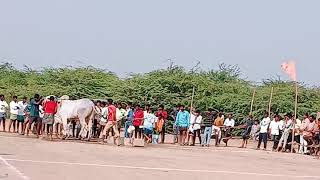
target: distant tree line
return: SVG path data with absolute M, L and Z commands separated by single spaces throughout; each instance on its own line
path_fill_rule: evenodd
M 97 99 L 113 98 L 116 101 L 149 104 L 156 106 L 163 103 L 167 109 L 171 109 L 177 104 L 183 104 L 190 107 L 192 90 L 195 86 L 194 107 L 204 111 L 211 107 L 215 109 L 226 113 L 230 112 L 234 113 L 237 124 L 241 124 L 249 113 L 253 89 L 256 88 L 256 94 L 253 109 L 253 115 L 258 118 L 262 117 L 264 111 L 268 110 L 269 99 L 271 87 L 274 87 L 274 91 L 271 110 L 275 113 L 280 113 L 293 112 L 294 108 L 294 97 L 295 93 L 292 82 L 281 81 L 281 78 L 265 80 L 260 84 L 241 78 L 241 71 L 238 66 L 219 64 L 217 70 L 202 71 L 197 65 L 190 70 L 187 70 L 182 67 L 171 64 L 167 69 L 161 69 L 143 74 L 133 74 L 129 77 L 121 80 L 117 75 L 111 72 L 90 66 L 86 67 L 76 67 L 44 68 L 40 70 L 36 70 L 26 67 L 21 70 L 16 68 L 9 63 L 2 63 L 0 66 L 0 94 L 4 94 L 9 99 L 14 95 L 31 97 L 36 93 L 43 95 L 54 95 L 58 96 L 67 95 L 74 99 L 84 98 Z M 320 89 L 315 87 L 310 87 L 300 84 L 298 102 L 298 114 L 300 118 L 306 112 L 317 112 L 320 108 Z

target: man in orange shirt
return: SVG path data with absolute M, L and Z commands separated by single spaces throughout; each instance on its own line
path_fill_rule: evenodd
M 219 146 L 217 145 L 220 144 L 221 139 L 222 135 L 221 132 L 221 127 L 223 127 L 224 123 L 223 114 L 221 112 L 217 115 L 219 116 L 215 119 L 213 127 L 213 131 L 215 136 L 215 146 Z

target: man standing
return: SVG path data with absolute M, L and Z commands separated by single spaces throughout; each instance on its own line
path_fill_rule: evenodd
M 186 137 L 188 128 L 190 123 L 190 116 L 189 112 L 185 111 L 185 107 L 186 106 L 182 105 L 180 106 L 180 110 L 177 115 L 176 119 L 175 124 L 178 128 L 179 130 L 179 134 L 178 143 L 182 146 L 186 145 L 185 144 Z
M 222 136 L 221 128 L 225 125 L 224 124 L 223 113 L 221 112 L 219 112 L 217 117 L 214 122 L 213 129 L 213 130 L 215 137 L 216 143 L 215 141 L 215 146 L 218 146 L 220 143 Z
M 273 150 L 274 152 L 277 148 L 279 143 L 280 137 L 280 131 L 282 131 L 282 127 L 283 125 L 280 121 L 280 117 L 279 115 L 275 115 L 273 121 L 271 121 L 269 129 L 274 144 L 273 145 Z
M 201 131 L 202 117 L 200 113 L 201 113 L 200 110 L 196 110 L 195 113 L 194 119 L 193 121 L 193 125 L 192 130 L 193 128 L 192 138 L 192 142 L 191 146 L 195 146 L 196 137 L 198 137 L 200 145 L 202 141 L 201 140 Z
M 172 109 L 174 110 L 170 113 L 170 117 L 175 121 L 178 113 L 180 109 L 179 110 L 180 106 L 181 105 L 177 105 Z M 179 132 L 178 128 L 174 123 L 173 128 L 173 132 L 174 130 L 173 134 L 174 134 L 173 140 L 173 144 L 177 143 L 178 141 L 178 136 Z
M 5 123 L 6 119 L 6 110 L 8 107 L 8 105 L 6 101 L 5 102 L 5 98 L 4 95 L 0 95 L 0 124 L 2 121 L 3 128 L 3 132 L 5 132 L 5 127 L 6 127 Z
M 304 118 L 300 127 L 300 144 L 299 153 L 304 154 L 308 153 L 307 152 L 307 147 L 308 143 L 307 142 L 303 137 L 303 132 L 309 124 L 310 122 L 309 118 L 309 114 L 307 113 L 305 113 Z
M 16 133 L 18 130 L 18 128 L 16 132 L 16 124 L 19 108 L 18 102 L 17 100 L 17 96 L 13 96 L 13 100 L 10 103 L 10 119 L 8 132 L 10 133 L 11 131 L 11 127 L 13 123 L 13 133 Z
M 280 147 L 282 147 L 282 151 L 285 152 L 287 143 L 289 137 L 291 132 L 290 130 L 292 130 L 293 123 L 292 118 L 292 114 L 288 113 L 287 113 L 285 117 L 285 121 L 283 129 L 284 129 L 281 137 L 279 141 L 278 147 L 277 150 L 280 151 Z
M 133 125 L 133 119 L 134 111 L 132 105 L 132 104 L 130 101 L 127 106 L 127 113 L 126 111 L 127 116 L 125 124 L 125 138 L 129 138 L 128 128 Z
M 260 123 L 260 129 L 259 140 L 257 148 L 259 151 L 262 141 L 264 144 L 264 150 L 268 149 L 267 148 L 268 132 L 268 130 L 270 122 L 270 118 L 268 114 L 269 113 L 265 113 L 263 120 Z
M 144 119 L 144 114 L 145 114 L 143 110 L 141 109 L 140 105 L 136 105 L 136 110 L 135 108 L 134 116 L 133 125 L 135 129 L 134 134 L 135 139 L 139 138 L 140 140 L 142 137 L 142 130 L 141 126 L 142 126 L 144 122 L 143 123 Z
M 252 129 L 253 123 L 253 116 L 251 115 L 249 115 L 249 117 L 246 121 L 245 125 L 242 127 L 245 129 L 243 134 L 242 135 L 242 146 L 241 144 L 240 148 L 245 148 L 247 147 L 248 139 L 250 138 L 250 134 Z
M 122 103 L 118 103 L 117 105 L 116 112 L 117 128 L 119 132 L 120 132 L 123 122 L 124 119 L 126 115 L 126 111 L 123 107 Z
M 108 121 L 104 129 L 102 138 L 102 142 L 103 144 L 106 137 L 106 133 L 112 128 L 115 134 L 114 137 L 115 144 L 119 146 L 119 133 L 117 128 L 116 127 L 116 108 L 113 104 L 113 100 L 112 99 L 108 99 Z
M 206 115 L 203 122 L 205 128 L 204 131 L 204 137 L 203 137 L 201 145 L 204 146 L 205 146 L 209 147 L 210 145 L 211 138 L 212 134 L 212 129 L 217 112 L 214 112 L 212 108 L 209 108 L 207 113 L 206 114 Z
M 50 140 L 52 140 L 53 128 L 54 121 L 54 117 L 57 111 L 57 103 L 55 102 L 55 98 L 52 96 L 50 96 L 49 101 L 47 101 L 45 102 L 43 107 L 44 109 L 44 115 L 43 120 L 47 127 L 47 136 L 51 135 L 50 136 Z
M 163 144 L 165 141 L 165 134 L 167 123 L 168 115 L 167 111 L 164 110 L 164 105 L 159 105 L 158 111 L 156 113 L 156 118 L 157 116 L 159 119 L 160 115 L 164 121 L 164 123 L 161 130 L 160 134 L 161 140 L 160 142 Z
M 40 106 L 42 103 L 42 99 L 41 99 L 39 94 L 35 94 L 34 98 L 30 101 L 30 123 L 27 125 L 30 126 L 33 124 L 31 123 L 35 123 L 36 131 L 36 135 L 38 139 L 41 131 L 42 124 L 42 121 L 40 117 Z M 29 127 L 27 127 L 27 134 L 28 136 Z
M 153 113 L 151 109 L 152 108 L 149 108 L 144 115 L 144 125 L 143 123 L 144 129 L 143 133 L 145 138 L 146 138 L 146 141 L 148 144 L 152 142 L 151 139 L 152 141 L 153 128 L 155 127 L 155 123 L 157 119 L 157 118 Z
M 17 124 L 17 130 L 19 130 L 19 126 L 21 125 L 21 134 L 20 132 L 21 136 L 24 132 L 22 131 L 24 130 L 23 126 L 25 119 L 25 110 L 28 104 L 27 101 L 27 97 L 23 97 L 23 100 L 18 102 L 18 105 L 19 107 L 17 121 L 18 121 Z
M 228 116 L 228 117 L 224 122 L 224 127 L 225 139 L 223 140 L 226 146 L 228 145 L 228 142 L 232 135 L 231 132 L 233 129 L 235 125 L 235 120 L 233 119 L 233 115 L 231 112 Z

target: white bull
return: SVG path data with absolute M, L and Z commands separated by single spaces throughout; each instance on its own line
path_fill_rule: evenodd
M 56 119 L 60 119 L 63 125 L 63 134 L 65 138 L 69 135 L 68 126 L 68 119 L 79 119 L 81 125 L 81 129 L 80 134 L 81 138 L 85 138 L 87 134 L 88 130 L 89 131 L 88 140 L 90 140 L 92 132 L 92 124 L 95 113 L 95 108 L 94 104 L 91 100 L 87 99 L 82 99 L 78 100 L 61 100 L 60 104 L 59 104 L 56 116 L 59 117 Z

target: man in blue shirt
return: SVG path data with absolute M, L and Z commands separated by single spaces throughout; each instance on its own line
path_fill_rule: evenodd
M 180 106 L 180 110 L 177 115 L 176 119 L 175 124 L 178 128 L 179 130 L 179 136 L 178 143 L 183 146 L 184 145 L 185 145 L 186 136 L 187 134 L 187 130 L 189 126 L 190 122 L 190 116 L 189 112 L 185 111 L 185 107 L 186 106 L 182 105 Z
M 129 101 L 127 108 L 127 118 L 125 124 L 125 138 L 129 138 L 129 135 L 128 130 L 129 126 L 133 125 L 133 118 L 134 112 L 132 107 L 132 103 L 130 102 Z

